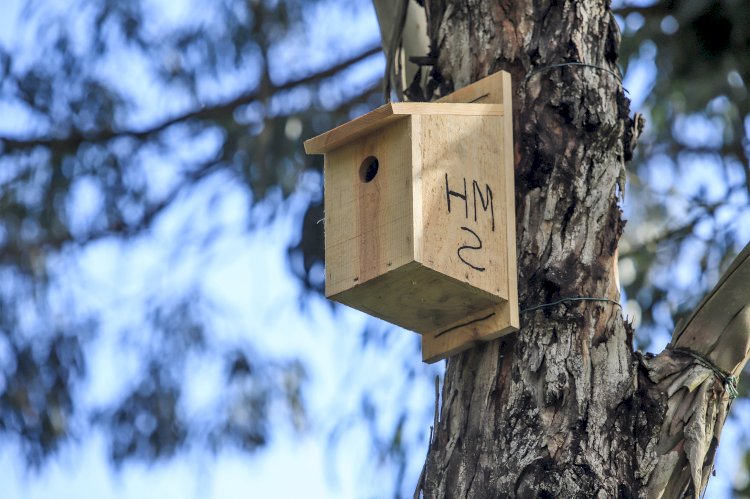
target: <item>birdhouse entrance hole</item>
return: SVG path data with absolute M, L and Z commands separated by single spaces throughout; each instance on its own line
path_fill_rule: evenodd
M 360 177 L 363 182 L 368 183 L 374 179 L 378 172 L 379 167 L 379 163 L 377 158 L 373 156 L 369 156 L 364 159 L 359 169 Z

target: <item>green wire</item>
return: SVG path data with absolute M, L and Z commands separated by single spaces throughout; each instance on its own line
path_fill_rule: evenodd
M 554 302 L 538 305 L 521 310 L 520 313 L 524 313 L 535 310 L 548 307 L 554 306 L 565 302 L 576 301 L 597 301 L 613 303 L 619 307 L 621 307 L 620 303 L 616 301 L 609 298 L 601 297 L 567 297 L 561 299 Z
M 693 357 L 702 366 L 712 371 L 717 378 L 724 383 L 724 386 L 730 399 L 734 399 L 738 397 L 739 393 L 737 387 L 738 377 L 723 370 L 714 364 L 707 358 L 691 350 L 679 348 L 670 348 L 672 351 Z
M 714 364 L 707 358 L 697 353 L 690 350 L 678 348 L 670 348 L 673 352 L 681 353 L 692 357 L 702 366 L 712 371 L 717 378 L 723 383 L 729 397 L 731 399 L 737 398 L 739 394 L 737 386 L 738 382 L 738 377 L 723 370 Z M 544 308 L 558 305 L 565 302 L 590 301 L 595 301 L 606 302 L 614 304 L 621 308 L 621 304 L 618 302 L 609 298 L 601 297 L 566 297 L 553 302 L 534 306 L 521 310 L 520 313 L 524 313 Z

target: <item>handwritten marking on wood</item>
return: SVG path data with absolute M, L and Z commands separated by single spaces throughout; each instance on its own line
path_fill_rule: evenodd
M 476 246 L 465 244 L 461 245 L 457 250 L 457 256 L 464 264 L 473 269 L 480 272 L 483 272 L 487 269 L 484 267 L 480 267 L 469 262 L 462 254 L 463 250 L 482 250 L 482 242 L 479 236 L 471 229 L 462 225 L 461 230 L 465 231 L 469 233 L 475 238 L 475 242 Z
M 489 212 L 491 224 L 491 232 L 495 232 L 495 220 L 493 198 L 493 194 L 489 184 L 484 184 L 484 195 L 477 180 L 472 180 L 473 212 L 473 219 L 475 223 L 478 221 L 478 209 L 477 200 L 479 200 L 479 206 L 483 213 Z M 485 271 L 486 267 L 481 266 L 471 263 L 462 252 L 466 250 L 481 250 L 483 247 L 482 237 L 472 228 L 465 226 L 461 226 L 459 230 L 467 232 L 461 240 L 464 241 L 458 248 L 456 252 L 459 260 L 472 269 L 481 272 Z M 463 177 L 463 193 L 452 190 L 450 186 L 448 173 L 446 171 L 445 176 L 445 186 L 447 213 L 451 214 L 451 197 L 455 197 L 463 201 L 465 218 L 469 221 L 469 196 L 467 192 L 467 182 L 466 177 Z M 467 238 L 473 242 L 470 244 L 466 242 Z
M 495 297 L 499 301 L 509 299 L 506 216 L 499 204 L 505 191 L 505 179 L 498 167 L 505 141 L 503 131 L 504 121 L 502 116 L 467 116 L 421 115 L 412 117 L 418 124 L 418 147 L 421 160 L 420 177 L 422 198 L 414 213 L 421 212 L 421 232 L 416 236 L 418 241 L 416 259 L 437 271 Z

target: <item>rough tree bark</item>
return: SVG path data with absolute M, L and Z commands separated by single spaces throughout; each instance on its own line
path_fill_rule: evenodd
M 429 451 L 420 488 L 425 497 L 474 498 L 670 497 L 695 496 L 705 484 L 728 401 L 721 382 L 692 358 L 670 350 L 655 358 L 644 358 L 632 349 L 632 333 L 617 305 L 606 301 L 569 301 L 522 313 L 522 331 L 449 358 L 443 387 L 440 420 Z M 602 297 L 619 300 L 616 272 L 616 248 L 624 225 L 618 203 L 618 178 L 634 147 L 628 101 L 616 76 L 620 35 L 607 1 L 543 1 L 426 0 L 428 32 L 436 62 L 433 74 L 434 98 L 502 69 L 511 72 L 514 83 L 517 237 L 521 310 L 571 297 Z M 679 401 L 700 398 L 703 402 L 693 413 L 676 406 Z M 684 444 L 689 425 L 698 445 Z M 567 62 L 580 62 L 599 67 L 575 66 L 548 67 Z M 725 370 L 737 369 L 747 359 L 746 354 Z M 675 428 L 675 414 L 683 416 Z

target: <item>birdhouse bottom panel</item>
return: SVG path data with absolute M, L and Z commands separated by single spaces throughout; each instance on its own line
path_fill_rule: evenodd
M 330 297 L 329 298 L 405 328 L 421 333 L 434 333 L 446 325 L 461 319 L 471 313 L 490 308 L 500 302 L 499 298 L 489 293 L 477 293 L 477 289 L 468 284 L 426 267 L 416 262 L 411 262 Z

